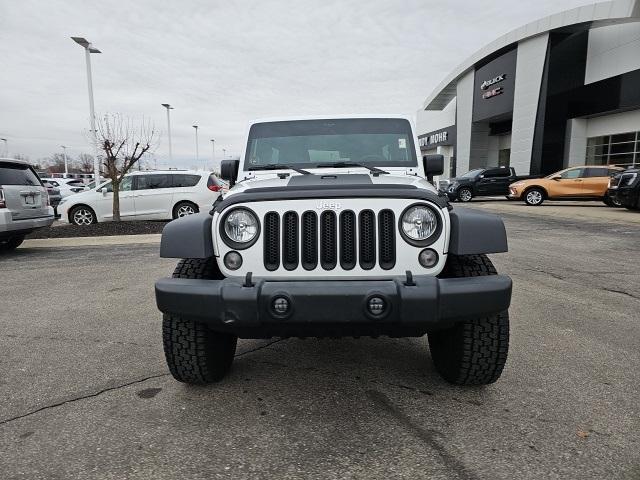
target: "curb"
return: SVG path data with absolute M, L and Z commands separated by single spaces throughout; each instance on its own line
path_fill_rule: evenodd
M 95 246 L 120 245 L 133 244 L 153 244 L 160 243 L 161 234 L 144 234 L 140 235 L 131 235 L 87 237 L 58 238 L 40 239 L 28 239 L 24 241 L 20 248 L 39 248 L 62 247 Z

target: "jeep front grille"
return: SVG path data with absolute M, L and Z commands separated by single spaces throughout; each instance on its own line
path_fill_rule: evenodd
M 305 270 L 316 270 L 319 264 L 323 270 L 331 271 L 339 265 L 342 270 L 352 270 L 358 263 L 363 270 L 373 269 L 378 263 L 381 269 L 390 270 L 395 266 L 396 260 L 395 236 L 396 232 L 395 217 L 392 210 L 385 209 L 376 213 L 372 210 L 363 210 L 357 215 L 351 210 L 342 211 L 339 215 L 332 211 L 324 211 L 319 215 L 314 211 L 305 211 L 301 216 L 290 210 L 280 217 L 278 212 L 267 212 L 264 218 L 264 267 L 271 272 L 280 268 L 280 251 L 282 260 L 282 267 L 288 270 L 294 270 L 301 264 Z

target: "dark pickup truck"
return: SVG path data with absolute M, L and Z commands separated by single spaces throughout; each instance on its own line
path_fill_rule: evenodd
M 509 193 L 509 185 L 519 180 L 533 178 L 533 176 L 517 176 L 513 167 L 496 167 L 485 169 L 481 168 L 472 170 L 458 177 L 452 179 L 445 191 L 451 201 L 458 200 L 462 202 L 469 202 L 473 197 L 486 196 L 507 196 Z

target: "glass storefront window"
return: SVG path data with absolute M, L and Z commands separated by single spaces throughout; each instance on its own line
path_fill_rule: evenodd
M 587 138 L 586 161 L 586 165 L 605 165 L 609 164 L 618 165 L 631 165 L 640 163 L 640 132 L 626 132 L 617 134 L 594 137 Z
M 611 147 L 610 154 L 633 153 L 635 150 L 635 142 L 625 142 L 627 143 L 622 143 L 612 144 Z
M 631 141 L 632 142 L 636 140 L 635 135 L 636 137 L 636 132 L 631 132 L 629 133 L 625 133 L 614 135 L 611 136 L 611 143 L 616 143 L 627 142 Z

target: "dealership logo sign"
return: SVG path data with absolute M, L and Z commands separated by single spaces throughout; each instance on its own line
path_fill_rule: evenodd
M 486 90 L 491 86 L 497 83 L 504 81 L 506 77 L 506 74 L 501 74 L 489 80 L 485 80 L 481 85 L 480 87 L 482 90 Z
M 498 87 L 491 90 L 484 92 L 482 96 L 483 99 L 488 99 L 504 93 L 504 91 L 503 87 Z
M 448 139 L 448 131 L 442 131 L 419 139 L 420 146 L 425 146 L 437 143 L 446 142 Z

